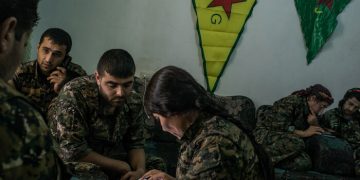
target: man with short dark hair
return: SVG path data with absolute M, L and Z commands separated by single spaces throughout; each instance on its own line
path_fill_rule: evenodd
M 348 90 L 345 94 L 343 98 L 339 103 L 339 106 L 326 112 L 321 122 L 322 126 L 326 128 L 340 138 L 344 139 L 351 145 L 354 152 L 355 166 L 355 172 L 357 176 L 360 176 L 360 111 L 359 113 L 360 105 L 360 88 L 353 88 Z
M 59 174 L 55 153 L 52 149 L 52 144 L 50 135 L 43 118 L 39 112 L 33 107 L 25 97 L 9 86 L 6 83 L 12 76 L 23 58 L 28 39 L 33 27 L 37 24 L 39 18 L 37 12 L 38 0 L 0 0 L 0 153 L 0 179 L 57 179 Z
M 58 28 L 49 28 L 41 36 L 37 49 L 37 60 L 35 60 L 23 63 L 17 70 L 15 75 L 10 83 L 19 91 L 31 99 L 41 110 L 45 114 L 46 114 L 48 106 L 53 98 L 57 96 L 57 94 L 65 83 L 77 77 L 86 75 L 86 72 L 78 65 L 71 62 L 71 58 L 69 55 L 72 45 L 72 41 L 70 35 L 62 29 Z
M 121 177 L 124 179 L 137 179 L 141 177 L 145 171 L 144 134 L 144 121 L 146 117 L 143 110 L 142 99 L 140 95 L 131 90 L 134 82 L 135 66 L 134 61 L 129 53 L 121 49 L 113 49 L 104 53 L 100 59 L 95 74 L 78 78 L 71 81 L 66 84 L 63 89 L 50 105 L 48 113 L 49 125 L 51 129 L 52 133 L 59 144 L 59 154 L 73 175 L 81 179 L 118 179 Z M 147 162 L 147 169 L 151 169 L 150 165 Z

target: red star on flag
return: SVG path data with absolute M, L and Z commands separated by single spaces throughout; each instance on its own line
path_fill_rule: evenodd
M 233 3 L 237 3 L 247 1 L 245 0 L 214 0 L 208 5 L 208 9 L 209 7 L 213 7 L 222 6 L 228 17 L 229 19 L 230 17 L 232 5 Z
M 334 1 L 335 0 L 319 0 L 318 3 L 319 5 L 322 4 L 326 5 L 329 9 L 331 9 L 333 5 Z

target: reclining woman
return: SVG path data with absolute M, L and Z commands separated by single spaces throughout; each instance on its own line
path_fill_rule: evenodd
M 264 151 L 257 146 L 240 126 L 231 122 L 231 117 L 223 112 L 227 112 L 215 103 L 206 91 L 189 73 L 182 69 L 172 66 L 167 66 L 156 72 L 149 82 L 145 94 L 144 101 L 145 111 L 152 117 L 160 121 L 163 130 L 168 132 L 180 139 L 182 143 L 176 172 L 176 179 L 272 179 L 273 177 L 273 171 L 271 164 Z M 169 175 L 158 170 L 151 170 L 142 177 L 144 179 L 175 179 Z
M 320 112 L 333 103 L 333 99 L 329 90 L 320 84 L 316 84 L 304 90 L 300 90 L 292 93 L 292 95 L 283 98 L 275 102 L 268 114 L 265 114 L 264 119 L 258 121 L 254 133 L 256 141 L 264 146 L 274 165 L 276 167 L 288 170 L 293 170 L 302 171 L 309 170 L 312 166 L 311 158 L 305 151 L 305 139 L 314 135 L 318 135 L 324 132 L 324 129 L 320 127 L 317 117 Z

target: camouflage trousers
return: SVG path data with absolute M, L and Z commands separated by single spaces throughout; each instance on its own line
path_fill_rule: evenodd
M 294 170 L 301 171 L 310 169 L 312 165 L 310 156 L 305 152 L 305 143 L 303 139 L 289 133 L 276 134 L 272 134 L 267 132 L 267 135 L 260 144 L 262 144 L 270 157 L 275 167 L 288 170 Z
M 70 180 L 105 180 L 120 179 L 120 175 L 105 171 L 98 166 L 94 164 L 90 163 L 78 162 L 76 163 L 70 163 L 73 165 L 74 169 L 70 170 L 73 176 Z M 145 165 L 146 163 L 146 170 L 157 169 L 166 172 L 167 166 L 166 168 L 166 164 L 163 159 L 158 157 L 152 156 L 148 156 L 147 155 Z

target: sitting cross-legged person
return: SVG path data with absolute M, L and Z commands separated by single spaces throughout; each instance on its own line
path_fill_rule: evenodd
M 71 174 L 77 178 L 82 179 L 138 179 L 143 175 L 146 169 L 158 168 L 162 169 L 166 168 L 162 159 L 153 157 L 145 156 L 144 149 L 144 121 L 147 117 L 143 111 L 142 98 L 139 94 L 135 93 L 132 89 L 135 71 L 135 64 L 130 54 L 124 50 L 120 49 L 113 49 L 105 52 L 101 57 L 94 75 L 84 76 L 73 80 L 67 83 L 59 94 L 50 105 L 48 114 L 49 124 L 52 133 L 59 145 L 58 150 L 59 155 L 65 163 Z

